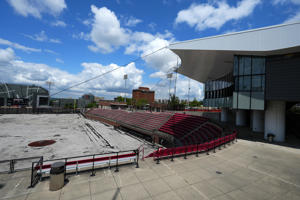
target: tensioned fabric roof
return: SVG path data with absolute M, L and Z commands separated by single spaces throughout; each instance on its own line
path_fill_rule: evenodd
M 181 60 L 181 66 L 178 71 L 180 73 L 199 82 L 204 82 L 216 79 L 230 72 L 233 68 L 233 63 L 234 55 L 252 55 L 263 56 L 299 52 L 300 52 L 300 22 L 285 24 L 267 27 L 245 31 L 210 37 L 197 39 L 174 43 L 169 45 L 169 49 L 171 50 L 179 56 Z

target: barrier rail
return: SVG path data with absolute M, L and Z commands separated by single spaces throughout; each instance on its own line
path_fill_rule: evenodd
M 153 157 L 159 164 L 159 159 L 171 157 L 172 161 L 174 157 L 175 156 L 184 155 L 185 159 L 187 154 L 196 153 L 197 157 L 199 153 L 204 151 L 208 153 L 209 153 L 209 150 L 213 149 L 215 152 L 216 147 L 220 147 L 222 145 L 226 145 L 226 143 L 233 141 L 237 138 L 237 133 L 235 130 L 232 134 L 219 138 L 213 140 L 205 143 L 192 145 L 179 147 L 169 148 L 164 149 L 160 148 L 147 156 L 148 157 Z
M 112 168 L 110 167 L 115 167 L 115 172 L 119 172 L 119 166 L 124 164 L 135 163 L 137 169 L 139 166 L 138 162 L 139 158 L 139 149 L 135 149 L 137 150 L 132 150 L 100 154 L 96 154 L 81 156 L 71 157 L 58 159 L 48 160 L 44 161 L 42 157 L 38 162 L 33 162 L 32 165 L 31 179 L 31 183 L 30 187 L 34 187 L 37 183 L 41 179 L 50 175 L 51 164 L 58 161 L 62 161 L 66 163 L 65 168 L 65 175 L 73 173 L 77 174 L 81 171 L 92 171 L 91 176 L 95 176 L 95 170 L 98 169 L 107 167 Z M 80 158 L 87 158 L 85 159 L 78 159 Z
M 32 162 L 31 174 L 31 178 L 30 187 L 34 187 L 38 182 L 40 178 L 41 179 L 42 170 L 41 166 L 43 165 L 43 157 L 40 157 L 40 160 L 37 162 Z M 37 172 L 40 171 L 40 173 Z M 39 168 L 37 167 L 40 166 Z
M 41 158 L 40 155 L 39 157 L 35 157 L 21 158 L 16 159 L 4 160 L 0 161 L 0 173 L 14 173 L 14 172 L 23 170 L 30 169 L 33 160 L 37 160 Z

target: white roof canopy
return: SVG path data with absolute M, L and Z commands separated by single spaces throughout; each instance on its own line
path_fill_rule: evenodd
M 197 39 L 170 44 L 169 48 L 181 58 L 181 66 L 178 72 L 188 77 L 201 82 L 207 82 L 205 81 L 216 79 L 230 72 L 233 68 L 233 61 L 234 55 L 252 55 L 263 56 L 299 52 L 300 52 L 300 22 L 287 24 L 268 27 L 223 35 Z

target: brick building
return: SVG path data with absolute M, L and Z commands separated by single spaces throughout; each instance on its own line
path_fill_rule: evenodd
M 139 87 L 138 89 L 134 89 L 132 92 L 132 97 L 135 102 L 137 102 L 141 99 L 143 99 L 147 100 L 148 104 L 150 104 L 154 103 L 155 96 L 155 92 L 154 91 L 150 91 L 149 88 L 145 87 Z

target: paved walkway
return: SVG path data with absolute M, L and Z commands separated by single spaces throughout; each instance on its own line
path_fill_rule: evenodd
M 41 199 L 45 200 L 98 199 L 102 199 L 106 200 L 113 199 L 135 200 L 136 199 L 158 199 L 162 200 L 167 199 L 173 200 L 182 199 L 222 199 L 226 200 L 269 199 L 283 199 L 287 200 L 300 199 L 300 150 L 281 146 L 243 140 L 239 140 L 238 142 L 209 155 L 201 154 L 198 158 L 194 155 L 189 155 L 185 161 L 183 158 L 176 158 L 174 162 L 167 160 L 163 160 L 157 165 L 151 158 L 140 162 L 140 168 L 137 168 L 133 165 L 120 167 L 120 171 L 116 173 L 113 169 L 98 170 L 95 177 L 91 177 L 89 173 L 82 173 L 79 175 L 68 175 L 69 183 L 60 190 L 55 192 L 49 192 L 49 179 L 39 183 L 32 189 L 27 189 L 30 180 L 29 176 L 30 172 L 26 171 L 13 174 L 0 174 L 0 198 L 14 200 L 29 200 Z

